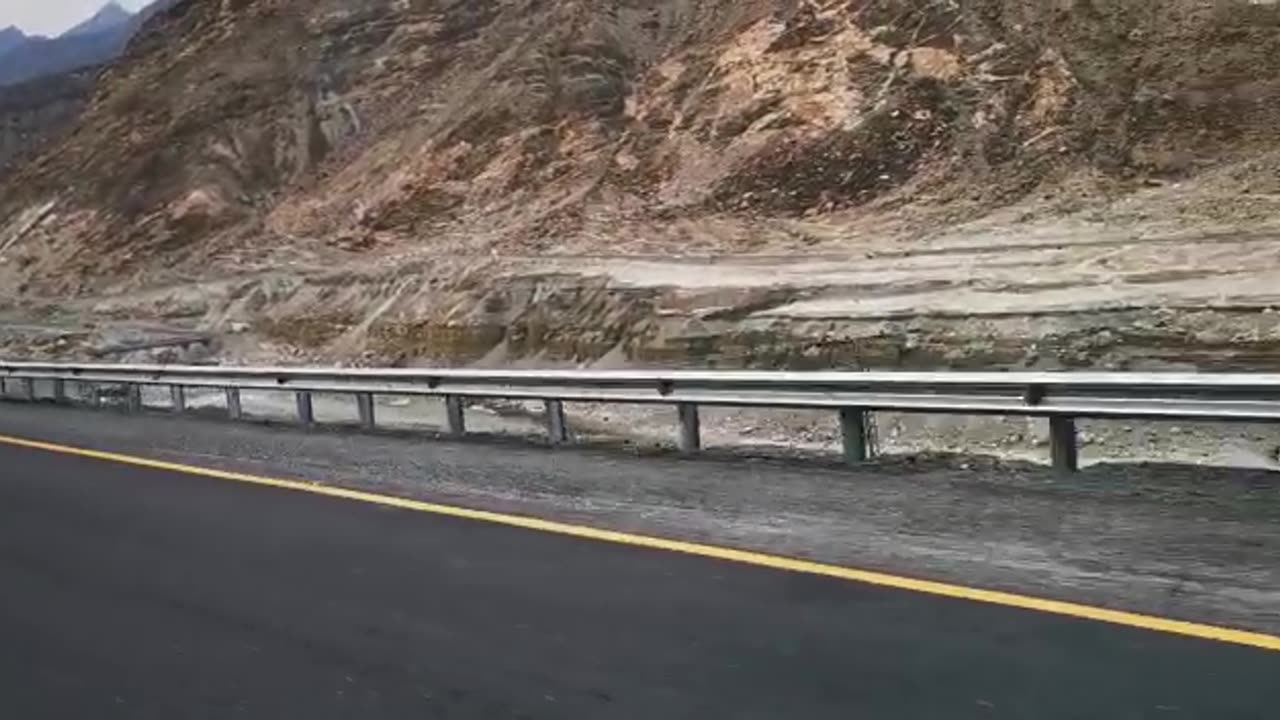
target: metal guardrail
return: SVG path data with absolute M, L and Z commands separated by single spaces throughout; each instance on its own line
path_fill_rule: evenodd
M 169 386 L 174 410 L 184 411 L 187 388 L 222 388 L 229 417 L 241 418 L 240 392 L 253 389 L 294 392 L 299 422 L 313 425 L 312 392 L 353 394 L 364 427 L 375 427 L 375 394 L 440 396 L 445 400 L 450 433 L 466 434 L 465 401 L 468 397 L 544 400 L 548 433 L 553 444 L 570 441 L 563 402 L 668 404 L 677 407 L 679 448 L 688 453 L 701 448 L 698 408 L 703 405 L 822 409 L 834 410 L 841 426 L 845 458 L 852 464 L 868 459 L 868 416 L 877 411 L 1047 417 L 1053 466 L 1068 472 L 1078 468 L 1077 418 L 1181 419 L 1238 422 L 1280 422 L 1280 375 L 1152 373 L 933 372 L 563 371 L 291 368 L 0 362 L 0 380 L 20 384 L 22 397 L 35 400 L 35 381 L 51 381 L 55 400 L 67 402 L 66 383 L 126 386 L 129 407 L 141 410 L 141 386 Z

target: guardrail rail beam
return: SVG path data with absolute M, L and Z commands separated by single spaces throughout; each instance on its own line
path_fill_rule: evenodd
M 229 417 L 241 416 L 240 395 L 246 391 L 294 392 L 300 421 L 306 426 L 314 424 L 313 393 L 356 395 L 367 428 L 374 419 L 369 398 L 382 394 L 444 398 L 449 433 L 459 436 L 466 434 L 465 400 L 484 398 L 544 402 L 548 432 L 554 444 L 571 436 L 562 410 L 565 402 L 674 405 L 680 423 L 676 441 L 681 451 L 691 453 L 701 449 L 700 406 L 803 409 L 839 412 L 845 458 L 854 464 L 874 455 L 874 412 L 1032 417 L 1050 422 L 1051 458 L 1055 468 L 1069 472 L 1080 465 L 1076 424 L 1080 419 L 1181 420 L 1216 422 L 1280 423 L 1280 374 L 1100 372 L 888 372 L 499 370 L 390 368 L 244 367 L 20 362 L 0 361 L 0 384 L 9 399 L 35 400 L 35 383 L 51 382 L 57 399 L 70 381 L 100 391 L 93 396 L 116 398 L 123 387 L 129 411 L 142 410 L 142 386 L 170 387 L 177 408 L 193 388 L 221 388 L 226 392 Z

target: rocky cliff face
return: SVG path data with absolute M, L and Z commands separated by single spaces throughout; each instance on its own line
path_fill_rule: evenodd
M 1232 0 L 1136 0 L 1120 3 L 1079 0 L 341 0 L 183 0 L 164 13 L 104 77 L 75 132 L 8 176 L 0 203 L 0 243 L 18 258 L 0 277 L 23 297 L 54 297 L 349 259 L 437 256 L 795 251 L 829 240 L 847 251 L 869 218 L 890 218 L 912 232 L 979 217 L 1032 196 L 1076 205 L 1189 178 L 1247 160 L 1244 183 L 1264 189 L 1275 177 L 1274 139 L 1280 120 L 1280 13 L 1275 5 Z

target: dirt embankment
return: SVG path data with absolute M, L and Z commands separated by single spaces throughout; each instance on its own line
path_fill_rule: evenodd
M 707 363 L 761 366 L 1117 366 L 1278 367 L 1276 213 L 1280 206 L 1280 8 L 1240 1 L 880 0 L 658 0 L 627 2 L 253 0 L 239 3 L 178 2 L 106 73 L 76 130 L 0 180 L 0 296 L 15 322 L 44 314 L 92 335 L 92 326 L 157 320 L 235 336 L 226 352 L 385 362 Z

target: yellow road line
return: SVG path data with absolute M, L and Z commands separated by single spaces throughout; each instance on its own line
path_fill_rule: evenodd
M 1171 634 L 1280 651 L 1280 637 L 1266 634 L 1182 621 L 1079 604 L 911 578 L 716 546 L 613 531 L 540 519 L 431 503 L 312 483 L 218 470 L 0 435 L 1 444 L 127 465 L 307 493 L 391 507 L 603 542 L 679 553 L 792 572 L 823 576 L 896 589 L 1090 620 Z

